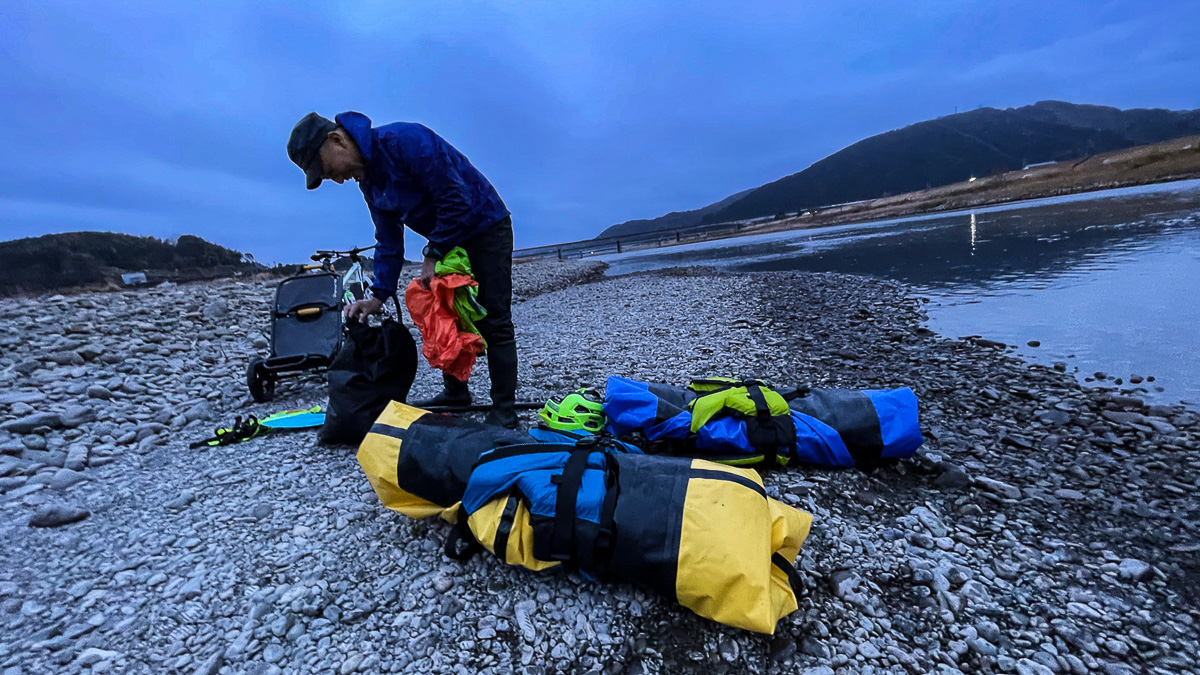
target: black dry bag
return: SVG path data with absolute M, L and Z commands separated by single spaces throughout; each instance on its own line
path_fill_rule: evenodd
M 345 327 L 346 338 L 328 370 L 329 399 L 326 419 L 318 438 L 326 444 L 358 444 L 363 440 L 374 422 L 390 401 L 405 402 L 416 373 L 417 363 L 417 348 L 411 333 L 402 323 L 389 318 L 376 327 L 356 322 L 348 322 Z

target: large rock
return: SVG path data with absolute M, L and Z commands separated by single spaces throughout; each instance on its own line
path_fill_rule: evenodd
M 192 407 L 185 412 L 184 416 L 187 422 L 199 420 L 212 420 L 216 418 L 216 414 L 209 402 L 204 401 Z
M 83 650 L 75 660 L 74 665 L 82 667 L 90 667 L 102 661 L 110 661 L 120 656 L 119 652 L 90 647 Z
M 78 353 L 71 351 L 50 353 L 46 358 L 60 366 L 79 366 L 85 364 L 85 358 Z
M 33 527 L 52 528 L 80 521 L 88 517 L 91 513 L 84 509 L 64 504 L 47 504 L 40 507 L 30 521 L 29 526 Z
M 1059 410 L 1051 410 L 1038 413 L 1036 418 L 1044 424 L 1052 426 L 1061 426 L 1065 425 L 1071 421 L 1071 415 L 1065 411 Z
M 1000 481 L 985 477 L 979 477 L 975 479 L 976 483 L 981 489 L 1006 498 L 1015 500 L 1021 498 L 1022 494 L 1020 489 L 1016 487 Z
M 28 359 L 27 360 L 20 362 L 13 366 L 14 371 L 26 376 L 30 375 L 35 371 L 42 368 L 42 363 L 36 360 Z
M 87 445 L 83 444 L 76 444 L 69 446 L 64 464 L 64 468 L 73 471 L 81 471 L 86 467 L 89 455 L 89 450 Z
M 1054 675 L 1054 671 L 1043 665 L 1029 659 L 1021 659 L 1016 665 L 1018 675 Z
M 966 488 L 971 485 L 971 478 L 961 467 L 947 462 L 941 462 L 938 467 L 942 469 L 942 473 L 934 480 L 936 486 L 945 490 L 954 490 Z
M 229 316 L 230 311 L 227 304 L 224 299 L 218 297 L 211 300 L 205 308 L 204 313 L 204 318 L 212 320 L 223 319 Z
M 917 506 L 909 513 L 918 519 L 929 531 L 934 537 L 943 537 L 947 535 L 947 529 L 940 517 L 925 506 Z
M 18 403 L 35 403 L 43 400 L 44 395 L 38 392 L 18 391 L 11 391 L 0 393 L 0 404 L 12 405 Z
M 36 428 L 41 427 L 60 428 L 63 424 L 62 419 L 58 413 L 35 413 L 23 417 L 5 422 L 0 425 L 0 431 L 25 434 L 30 433 Z
M 1143 582 L 1153 577 L 1154 573 L 1154 568 L 1149 564 L 1141 560 L 1130 558 L 1126 558 L 1120 562 L 1118 570 L 1119 577 L 1124 580 L 1136 582 Z
M 1146 423 L 1149 426 L 1159 433 L 1165 435 L 1174 435 L 1179 433 L 1179 429 L 1173 425 L 1163 420 L 1157 419 L 1152 417 L 1148 417 Z
M 1148 426 L 1149 422 L 1148 418 L 1144 415 L 1136 412 L 1114 411 L 1103 411 L 1102 416 L 1115 423 L 1122 425 L 1135 425 Z
M 106 350 L 103 344 L 96 343 L 91 343 L 80 348 L 77 353 L 88 361 L 93 360 L 105 353 Z
M 47 484 L 52 488 L 59 490 L 65 490 L 82 481 L 87 480 L 85 475 L 69 468 L 62 468 L 53 474 Z
M 68 408 L 61 416 L 62 425 L 68 428 L 75 428 L 87 423 L 93 422 L 97 419 L 97 415 L 94 409 L 84 406 L 75 405 Z

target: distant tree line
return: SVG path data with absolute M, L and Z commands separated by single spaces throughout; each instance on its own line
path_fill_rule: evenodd
M 105 283 L 123 272 L 146 271 L 150 277 L 172 278 L 179 273 L 217 268 L 257 268 L 253 262 L 245 262 L 242 253 L 219 246 L 192 235 L 181 235 L 175 242 L 154 238 L 102 232 L 75 232 L 0 242 L 0 293 L 32 292 Z

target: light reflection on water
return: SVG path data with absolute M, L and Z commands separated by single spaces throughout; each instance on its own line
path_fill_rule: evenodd
M 845 272 L 901 280 L 929 298 L 930 327 L 946 336 L 981 335 L 1021 347 L 1017 353 L 1042 362 L 1065 361 L 1083 377 L 1102 370 L 1112 378 L 1154 375 L 1157 381 L 1139 385 L 1152 400 L 1200 402 L 1200 280 L 1200 180 L 1101 192 L 956 213 L 756 236 L 605 257 L 613 274 L 680 265 L 714 265 L 734 271 L 800 270 Z M 1038 349 L 1025 346 L 1032 339 L 1042 342 Z

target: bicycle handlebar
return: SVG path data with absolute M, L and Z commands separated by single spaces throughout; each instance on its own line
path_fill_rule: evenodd
M 325 250 L 317 250 L 310 258 L 315 261 L 319 261 L 325 259 L 335 257 L 355 257 L 364 252 L 374 249 L 375 245 L 368 247 L 356 247 L 347 251 Z

